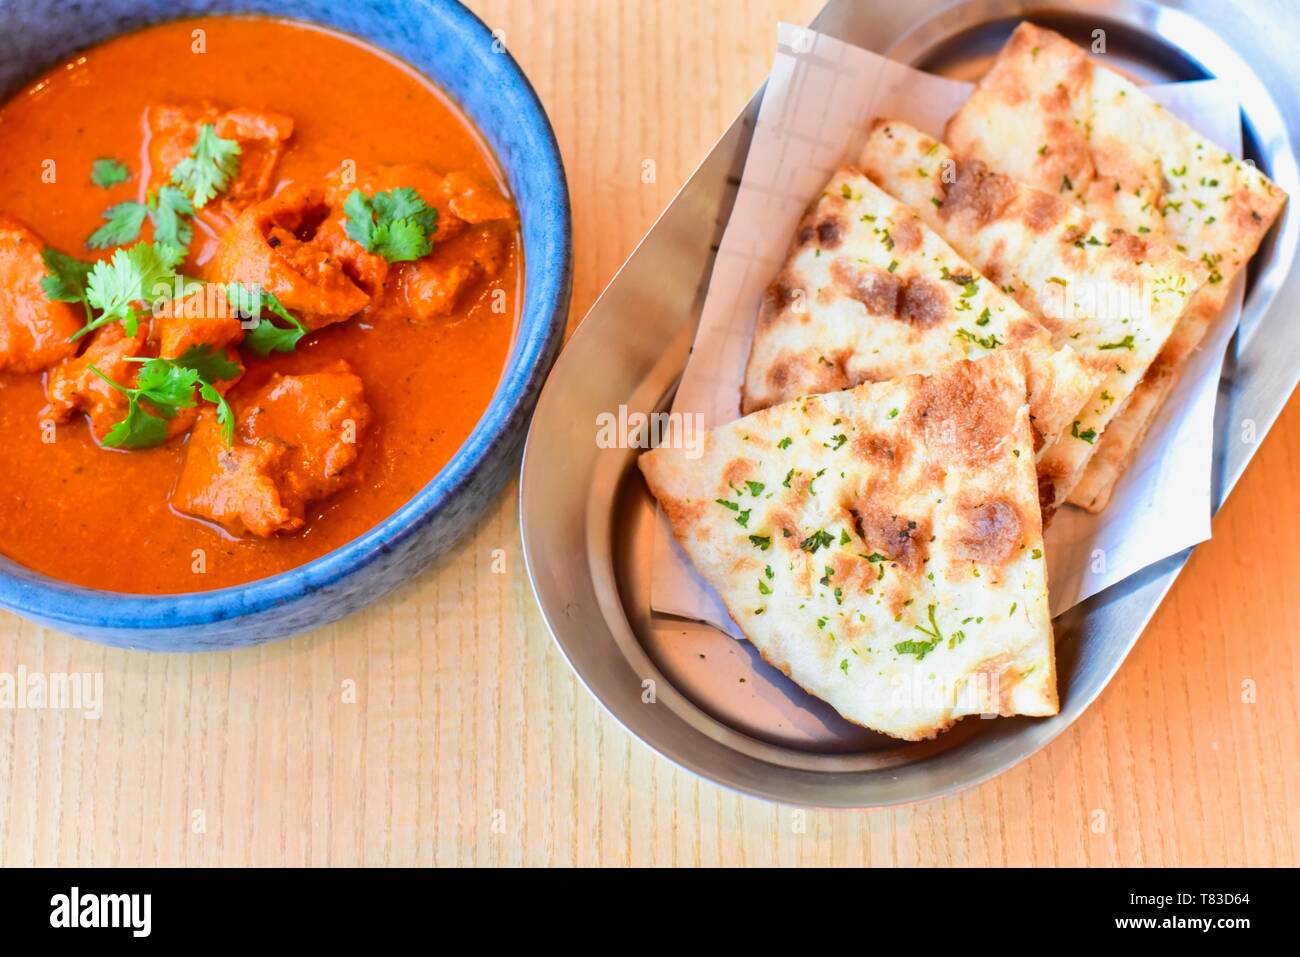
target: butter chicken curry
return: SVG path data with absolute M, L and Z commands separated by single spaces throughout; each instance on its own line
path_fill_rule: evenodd
M 216 17 L 167 24 L 115 39 L 47 73 L 0 108 L 0 429 L 4 437 L 0 506 L 0 551 L 17 562 L 62 580 L 120 592 L 173 593 L 222 587 L 281 572 L 337 548 L 385 518 L 427 483 L 462 443 L 491 399 L 510 345 L 523 273 L 516 215 L 486 145 L 439 91 L 412 69 L 352 39 L 306 25 L 269 19 Z

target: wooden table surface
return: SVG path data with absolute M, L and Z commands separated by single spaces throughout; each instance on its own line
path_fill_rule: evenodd
M 103 672 L 104 704 L 98 721 L 67 711 L 0 711 L 0 863 L 105 865 L 600 864 L 1272 865 L 1300 863 L 1300 658 L 1294 645 L 1300 626 L 1300 404 L 1293 401 L 1119 675 L 1083 718 L 1045 750 L 988 784 L 950 799 L 897 809 L 860 812 L 800 811 L 739 797 L 676 769 L 630 737 L 582 690 L 548 636 L 523 569 L 512 485 L 471 538 L 396 594 L 330 629 L 256 650 L 230 654 L 161 656 L 101 649 L 0 614 L 0 671 Z M 547 104 L 563 150 L 574 200 L 576 255 L 573 326 L 769 68 L 776 21 L 808 22 L 820 1 L 479 0 L 471 4 L 504 38 Z M 656 182 L 643 182 L 644 160 L 654 160 Z M 495 549 L 505 549 L 505 571 L 493 570 Z

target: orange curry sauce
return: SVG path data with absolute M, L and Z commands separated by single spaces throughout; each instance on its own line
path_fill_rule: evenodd
M 308 507 L 304 531 L 267 539 L 235 538 L 213 525 L 176 513 L 168 503 L 185 455 L 184 436 L 154 449 L 127 452 L 98 447 L 81 415 L 57 427 L 53 443 L 43 442 L 44 374 L 0 374 L 0 552 L 52 577 L 102 589 L 141 593 L 178 593 L 223 587 L 282 572 L 339 547 L 384 519 L 426 484 L 462 444 L 489 402 L 507 358 L 521 296 L 522 264 L 517 235 L 501 273 L 462 302 L 458 313 L 429 323 L 389 322 L 368 327 L 356 318 L 322 329 L 300 343 L 295 353 L 243 358 L 249 370 L 239 388 L 255 388 L 275 372 L 307 372 L 344 358 L 363 381 L 372 419 L 348 487 Z M 23 221 L 49 245 L 82 259 L 104 258 L 113 250 L 89 251 L 84 243 L 110 204 L 143 199 L 149 160 L 142 141 L 147 106 L 203 100 L 288 114 L 295 122 L 293 137 L 276 170 L 277 187 L 316 181 L 348 159 L 366 165 L 423 162 L 439 172 L 462 171 L 505 192 L 500 173 L 482 140 L 444 95 L 409 67 L 353 39 L 303 24 L 260 18 L 216 17 L 161 25 L 112 40 L 49 72 L 0 107 L 0 211 Z M 132 180 L 105 190 L 90 182 L 91 163 L 104 155 L 124 160 Z M 214 235 L 196 217 L 187 274 L 198 272 L 215 251 Z M 195 549 L 202 549 L 207 571 L 195 574 Z M 206 51 L 194 52 L 197 28 L 205 31 Z M 55 183 L 42 180 L 52 159 Z

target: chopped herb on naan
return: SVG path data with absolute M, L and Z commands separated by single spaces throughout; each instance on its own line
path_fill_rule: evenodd
M 1129 82 L 1056 33 L 1022 22 L 965 105 L 949 120 L 944 139 L 952 149 L 1037 188 L 1059 194 L 1113 225 L 1169 244 L 1206 267 L 1208 278 L 1126 406 L 1111 423 L 1069 500 L 1094 510 L 1100 510 L 1187 361 L 1222 310 L 1232 278 L 1243 269 L 1285 204 L 1286 194 L 1258 170 L 1209 141 Z
M 1053 509 L 1065 502 L 1111 421 L 1124 406 L 1170 336 L 1207 273 L 1203 267 L 1164 244 L 1111 226 L 1056 194 L 1033 188 L 988 168 L 981 160 L 962 157 L 904 122 L 880 120 L 874 126 L 861 160 L 866 173 L 889 193 L 910 206 L 960 254 L 1046 326 L 1056 346 L 1069 345 L 1101 377 L 1094 392 L 1069 427 L 1043 454 L 1038 465 L 1045 509 Z
M 928 375 L 913 375 L 776 405 L 707 433 L 702 457 L 667 447 L 643 454 L 640 467 L 695 567 L 723 598 L 733 618 L 767 661 L 854 723 L 909 741 L 932 737 L 969 713 L 1048 715 L 1058 711 L 1053 646 L 1023 352 L 1000 350 L 985 359 L 952 361 Z
M 909 209 L 889 196 L 854 166 L 838 170 L 800 224 L 786 266 L 768 287 L 758 320 L 745 380 L 742 411 L 749 412 L 805 394 L 823 393 L 915 372 L 926 372 L 957 358 L 977 359 L 1010 349 L 1025 353 L 1027 362 L 1032 424 L 1036 440 L 1031 454 L 1067 432 L 1100 378 L 1071 349 L 1054 347 L 1049 332 L 1004 292 L 980 274 Z

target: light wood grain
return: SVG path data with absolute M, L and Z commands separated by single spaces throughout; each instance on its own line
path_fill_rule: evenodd
M 521 562 L 513 486 L 492 509 L 473 538 L 386 601 L 318 633 L 237 655 L 163 656 L 109 651 L 0 615 L 0 670 L 103 672 L 105 701 L 99 721 L 68 712 L 0 711 L 0 864 L 654 864 L 995 864 L 1294 864 L 1300 861 L 1300 654 L 1300 587 L 1300 404 L 1293 403 L 1112 686 L 1080 722 L 1044 751 L 991 783 L 949 800 L 874 812 L 804 812 L 739 797 L 675 769 L 629 737 L 580 688 L 546 634 Z M 768 70 L 776 20 L 808 21 L 818 0 L 741 0 L 662 3 L 482 0 L 471 5 L 504 34 L 550 110 L 568 166 L 577 223 L 574 324 Z M 505 551 L 506 573 L 493 572 L 493 550 Z M 646 159 L 656 163 L 656 182 L 641 181 Z M 1254 682 L 1254 704 L 1243 701 L 1243 682 Z

